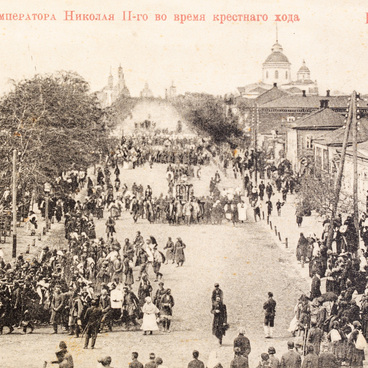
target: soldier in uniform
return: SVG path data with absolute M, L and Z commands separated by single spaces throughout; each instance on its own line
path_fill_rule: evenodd
M 64 296 L 61 292 L 61 289 L 59 285 L 56 285 L 51 304 L 51 314 L 50 323 L 52 324 L 53 328 L 53 333 L 55 334 L 57 333 L 58 325 L 62 323 L 62 315 L 64 304 Z
M 274 325 L 274 320 L 276 312 L 276 302 L 273 298 L 273 293 L 269 291 L 268 296 L 268 300 L 264 303 L 263 307 L 265 315 L 264 322 L 264 329 L 265 337 L 268 338 L 272 338 Z
M 215 283 L 214 285 L 215 289 L 213 290 L 211 300 L 213 304 L 215 302 L 217 297 L 220 297 L 221 302 L 223 302 L 223 292 L 220 288 L 218 283 Z
M 86 334 L 85 340 L 84 349 L 88 349 L 89 341 L 92 338 L 91 344 L 91 348 L 94 349 L 95 344 L 97 337 L 100 325 L 101 320 L 103 315 L 102 310 L 98 305 L 98 300 L 93 299 L 91 303 L 91 307 L 87 309 L 85 318 L 86 320 L 85 334 Z
M 102 317 L 101 322 L 100 329 L 101 331 L 106 324 L 110 332 L 111 330 L 112 332 L 112 317 L 111 302 L 110 297 L 106 289 L 101 290 L 101 295 L 99 301 L 99 307 L 101 308 L 102 312 Z

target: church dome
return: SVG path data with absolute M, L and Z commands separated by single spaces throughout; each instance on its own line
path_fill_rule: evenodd
M 276 40 L 276 43 L 272 46 L 271 50 L 272 52 L 267 58 L 265 61 L 265 63 L 289 63 L 289 61 L 287 57 L 283 54 L 283 49 L 281 45 Z
M 310 73 L 310 71 L 308 67 L 306 65 L 304 60 L 303 59 L 303 63 L 298 72 L 299 73 Z
M 279 51 L 274 51 L 276 52 L 272 52 L 267 58 L 265 62 L 266 63 L 277 63 L 282 62 L 289 63 L 289 61 L 287 57 L 281 52 Z

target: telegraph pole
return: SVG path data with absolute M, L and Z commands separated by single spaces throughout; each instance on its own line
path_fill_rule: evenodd
M 353 116 L 353 107 L 356 105 L 352 102 L 356 100 L 356 92 L 354 91 L 350 99 L 348 110 L 348 114 L 345 127 L 345 131 L 342 149 L 341 154 L 341 158 L 339 167 L 338 172 L 335 183 L 333 203 L 329 228 L 327 242 L 327 246 L 330 250 L 332 244 L 334 228 L 334 221 L 337 212 L 341 188 L 345 161 L 346 151 L 348 143 L 349 135 L 352 124 Z
M 12 251 L 12 258 L 16 258 L 17 248 L 17 194 L 17 182 L 16 178 L 17 174 L 16 167 L 16 160 L 17 152 L 14 148 L 13 152 L 12 171 L 12 230 L 13 234 Z
M 360 117 L 359 113 L 357 116 L 357 95 L 354 90 L 352 97 L 352 109 L 353 107 L 352 116 L 352 126 L 353 132 L 352 130 L 353 152 L 353 197 L 354 219 L 354 224 L 359 244 L 359 220 L 358 197 L 358 175 L 357 152 L 357 140 L 358 120 Z

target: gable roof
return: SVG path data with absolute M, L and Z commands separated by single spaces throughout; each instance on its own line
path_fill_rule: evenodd
M 339 128 L 344 125 L 344 117 L 340 114 L 334 111 L 329 108 L 325 108 L 313 112 L 310 114 L 300 119 L 295 121 L 296 125 L 293 129 L 308 130 L 319 130 Z
M 345 132 L 345 127 L 340 128 L 335 130 L 331 132 L 326 133 L 319 138 L 316 138 L 314 141 L 319 144 L 330 146 L 341 147 L 343 144 Z M 357 142 L 360 143 L 368 141 L 368 119 L 363 118 L 359 120 L 359 124 L 357 132 Z M 350 130 L 348 140 L 348 145 L 352 145 L 353 141 L 352 134 L 352 130 Z
M 256 98 L 256 103 L 259 104 L 263 104 L 274 100 L 288 95 L 288 93 L 284 91 L 279 89 L 279 88 L 275 86 L 260 95 Z

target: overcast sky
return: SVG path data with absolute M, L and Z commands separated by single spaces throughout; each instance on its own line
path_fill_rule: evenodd
M 350 92 L 354 89 L 363 93 L 368 93 L 368 25 L 366 21 L 368 2 L 345 0 L 274 0 L 270 1 L 250 0 L 199 0 L 191 1 L 165 0 L 157 1 L 68 0 L 46 1 L 34 0 L 14 1 L 0 0 L 0 13 L 54 13 L 57 21 L 10 21 L 0 20 L 1 67 L 0 72 L 0 91 L 9 90 L 9 79 L 29 78 L 35 74 L 65 70 L 76 71 L 91 83 L 92 90 L 97 90 L 105 86 L 111 65 L 115 77 L 119 63 L 123 66 L 127 85 L 133 95 L 138 95 L 146 80 L 155 95 L 164 95 L 164 90 L 174 80 L 179 93 L 187 91 L 223 94 L 235 91 L 236 87 L 260 81 L 262 64 L 271 51 L 275 38 L 275 27 L 274 14 L 298 14 L 301 21 L 293 23 L 279 22 L 279 40 L 292 66 L 293 79 L 304 58 L 311 71 L 312 79 L 318 81 L 321 93 L 328 89 Z M 243 22 L 220 24 L 212 22 L 212 15 L 217 13 L 268 14 L 268 22 Z M 115 13 L 115 22 L 64 21 L 64 9 L 84 13 Z M 174 13 L 206 13 L 206 22 L 188 22 L 183 25 L 173 21 Z M 148 22 L 122 22 L 123 10 L 149 14 Z M 154 13 L 167 13 L 167 22 L 154 22 Z

